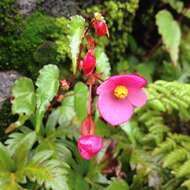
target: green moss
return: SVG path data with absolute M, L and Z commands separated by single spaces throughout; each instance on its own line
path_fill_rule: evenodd
M 126 2 L 118 1 L 110 0 L 112 1 L 104 1 L 104 3 L 91 6 L 87 8 L 86 12 L 92 14 L 97 11 L 102 12 L 105 16 L 106 22 L 107 20 L 110 35 L 109 42 L 105 41 L 105 45 L 108 44 L 107 48 L 107 53 L 109 56 L 111 63 L 115 63 L 126 59 L 126 54 L 125 56 L 127 45 L 128 47 L 128 35 L 132 30 L 132 22 L 134 18 L 136 11 L 138 7 L 139 0 L 131 0 Z
M 56 51 L 52 42 L 51 35 L 55 29 L 54 18 L 44 15 L 39 12 L 37 12 L 32 15 L 22 22 L 22 29 L 16 34 L 17 27 L 14 29 L 13 34 L 7 36 L 3 35 L 0 39 L 0 44 L 3 44 L 3 48 L 0 53 L 1 55 L 0 63 L 1 67 L 8 69 L 15 69 L 20 71 L 25 74 L 30 75 L 34 78 L 38 70 L 45 64 L 49 61 L 54 64 L 57 64 L 56 57 Z M 50 58 L 44 62 L 44 59 L 40 59 L 43 52 L 47 52 L 42 56 L 45 58 Z M 6 63 L 6 65 L 3 64 Z
M 23 74 L 31 77 L 36 78 L 39 69 L 44 65 L 49 63 L 58 65 L 62 63 L 66 58 L 67 44 L 63 47 L 64 40 L 61 42 L 62 39 L 65 39 L 64 26 L 66 29 L 65 22 L 56 21 L 59 19 L 46 15 L 39 11 L 34 12 L 33 14 L 27 17 L 23 18 L 17 14 L 15 9 L 13 5 L 13 1 L 11 0 L 7 2 L 5 0 L 0 4 L 3 7 L 3 11 L 0 15 L 0 27 L 4 29 L 0 33 L 0 44 L 2 48 L 0 48 L 0 69 L 6 70 L 7 69 L 14 69 L 21 72 Z M 65 26 L 61 25 L 60 23 L 64 23 Z M 7 12 L 5 11 L 7 8 Z

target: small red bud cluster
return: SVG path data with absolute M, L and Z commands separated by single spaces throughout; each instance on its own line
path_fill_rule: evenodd
M 88 39 L 88 43 L 89 47 L 87 52 L 84 57 L 83 61 L 80 61 L 79 65 L 82 69 L 85 76 L 89 76 L 92 75 L 95 69 L 96 64 L 96 60 L 94 52 L 94 41 L 91 35 L 90 37 L 89 35 Z M 99 13 L 95 13 L 95 17 L 92 20 L 92 26 L 95 30 L 96 34 L 99 36 L 104 36 L 109 35 L 107 25 L 105 20 L 103 16 Z M 86 33 L 85 33 L 86 35 L 88 34 Z

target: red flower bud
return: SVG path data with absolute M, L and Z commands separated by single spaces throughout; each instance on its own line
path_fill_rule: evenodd
M 99 20 L 101 21 L 97 20 L 94 20 L 93 25 L 93 26 L 95 29 L 96 33 L 98 36 L 102 36 L 109 35 L 107 25 L 105 21 L 106 20 Z
M 61 87 L 63 90 L 68 90 L 70 86 L 69 87 L 69 82 L 65 80 L 62 80 L 60 81 Z
M 103 141 L 101 137 L 93 135 L 88 135 L 90 136 L 83 136 L 78 139 L 77 143 L 79 152 L 81 156 L 82 157 L 86 160 L 90 160 L 93 157 L 101 150 L 103 145 Z
M 82 67 L 84 74 L 87 76 L 93 73 L 93 72 L 95 68 L 96 63 L 96 59 L 94 55 L 94 51 L 93 50 L 89 50 L 86 54 L 84 58 L 83 64 Z
M 64 100 L 64 95 L 60 94 L 61 95 L 58 95 L 55 97 L 57 102 L 62 102 L 63 98 Z
M 95 132 L 95 126 L 93 121 L 91 117 L 92 116 L 87 116 L 85 120 L 83 121 L 82 126 L 80 132 L 82 136 L 93 135 Z

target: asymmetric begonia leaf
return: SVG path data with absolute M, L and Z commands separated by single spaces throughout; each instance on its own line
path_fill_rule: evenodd
M 37 100 L 36 122 L 36 132 L 39 133 L 41 127 L 42 121 L 44 114 L 48 107 L 48 105 L 53 98 L 55 96 L 56 96 L 59 86 L 59 71 L 56 65 L 46 65 L 40 70 L 40 74 L 36 82 L 37 88 L 36 96 Z
M 161 10 L 163 11 L 159 11 L 156 16 L 156 23 L 158 27 L 158 30 L 160 34 L 162 37 L 163 42 L 166 48 L 170 55 L 172 62 L 176 65 L 178 60 L 179 54 L 179 48 L 181 36 L 181 33 L 179 25 L 174 19 L 170 12 L 166 10 Z
M 77 65 L 78 56 L 81 42 L 83 35 L 85 31 L 85 19 L 83 17 L 79 16 L 74 16 L 70 18 L 72 19 L 71 20 L 69 24 L 70 33 L 69 35 L 70 47 L 72 62 L 72 70 L 74 74 L 76 73 Z

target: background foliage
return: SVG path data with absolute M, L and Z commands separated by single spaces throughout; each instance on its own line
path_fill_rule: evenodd
M 79 129 L 86 112 L 86 99 L 88 95 L 87 86 L 82 82 L 73 85 L 72 89 L 65 94 L 65 100 L 51 109 L 47 110 L 49 101 L 54 101 L 54 97 L 58 91 L 59 79 L 68 78 L 73 70 L 71 65 L 69 44 L 74 34 L 69 32 L 71 28 L 77 26 L 78 22 L 84 27 L 84 19 L 76 20 L 75 16 L 71 21 L 68 17 L 60 16 L 54 17 L 43 9 L 43 1 L 39 1 L 36 10 L 26 16 L 20 14 L 13 0 L 1 0 L 0 5 L 0 70 L 17 70 L 25 76 L 16 82 L 12 92 L 14 97 L 12 111 L 13 116 L 9 116 L 11 108 L 8 101 L 4 104 L 0 118 L 1 122 L 0 167 L 0 189 L 7 190 L 44 190 L 49 189 L 58 190 L 89 190 L 113 190 L 117 189 L 124 190 L 185 190 L 190 189 L 190 89 L 190 32 L 190 3 L 186 0 L 130 0 L 78 1 L 76 11 L 88 21 L 92 18 L 94 11 L 100 11 L 105 16 L 110 34 L 110 38 L 95 39 L 97 46 L 95 53 L 97 57 L 97 72 L 102 72 L 105 80 L 109 75 L 133 72 L 142 75 L 149 81 L 147 92 L 149 100 L 145 107 L 138 109 L 130 122 L 117 128 L 113 128 L 99 119 L 98 111 L 94 110 L 94 116 L 98 134 L 105 137 L 104 150 L 98 155 L 97 159 L 88 162 L 81 159 L 77 151 L 76 140 L 79 136 Z M 9 126 L 8 130 L 18 129 L 8 136 L 4 134 L 4 130 Z M 76 54 L 74 50 L 72 60 L 76 64 Z

